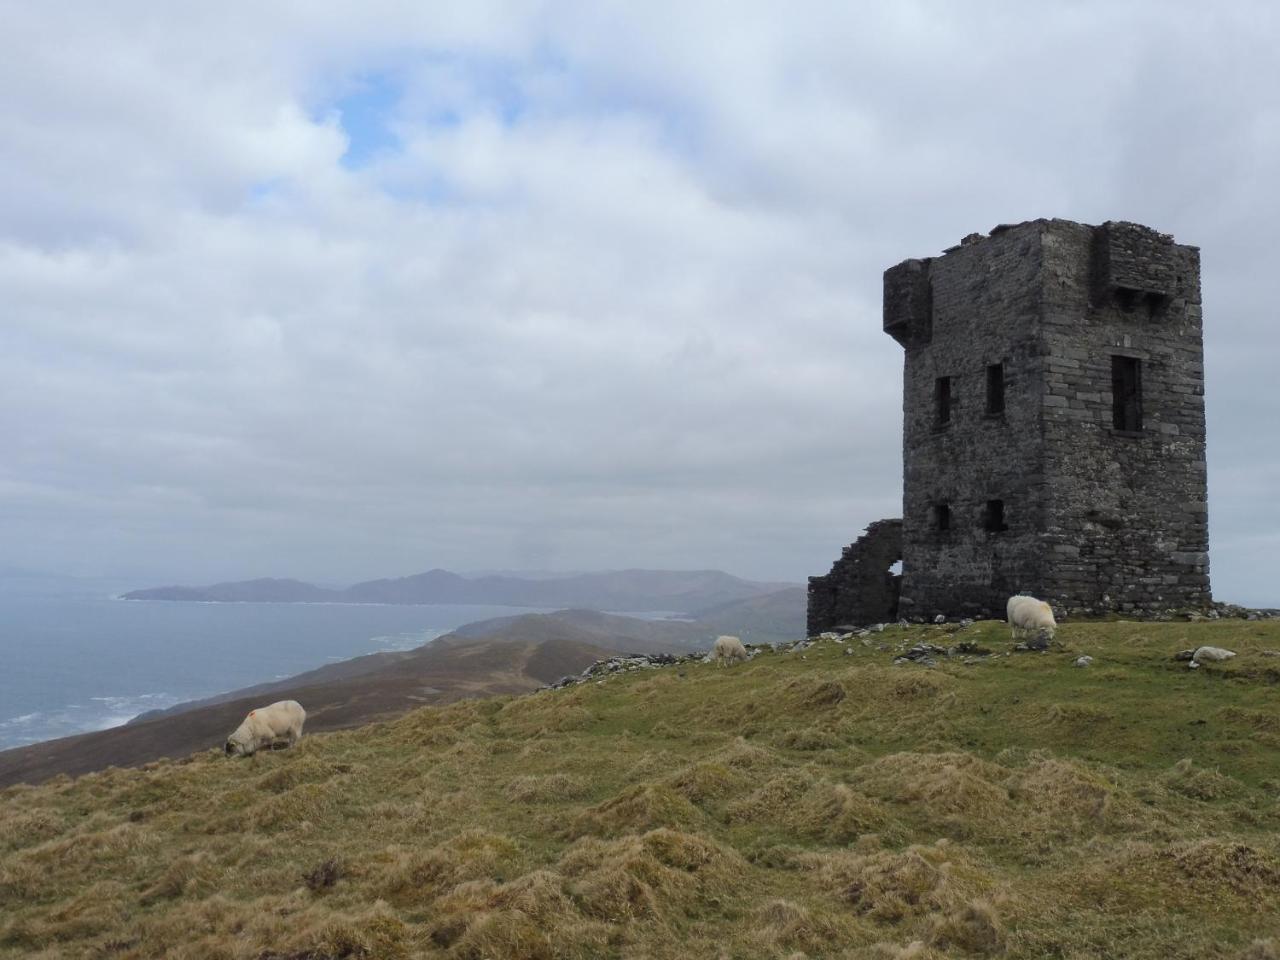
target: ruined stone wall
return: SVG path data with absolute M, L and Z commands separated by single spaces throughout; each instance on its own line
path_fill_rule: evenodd
M 1110 223 L 1097 227 L 1053 220 L 1044 227 L 1045 300 L 1042 321 L 1046 369 L 1042 413 L 1047 474 L 1044 549 L 1050 558 L 1044 588 L 1049 599 L 1072 612 L 1152 612 L 1172 607 L 1199 607 L 1210 603 L 1207 524 L 1203 347 L 1198 250 L 1137 224 Z M 1112 356 L 1136 357 L 1140 363 L 1142 425 L 1139 431 L 1118 430 L 1113 421 Z
M 845 548 L 827 576 L 809 577 L 807 623 L 808 636 L 813 636 L 838 626 L 871 624 L 894 621 L 898 618 L 899 577 L 890 572 L 890 567 L 902 558 L 902 520 L 888 518 L 868 525 L 863 536 Z
M 887 271 L 885 285 L 885 322 L 891 335 L 904 300 L 919 304 L 921 293 L 905 294 L 898 270 L 917 277 L 917 287 L 927 284 L 930 319 L 905 338 L 904 395 L 904 566 L 900 612 L 907 617 L 1002 615 L 1006 598 L 1017 591 L 1040 591 L 1044 583 L 1040 534 L 1044 521 L 1044 461 L 1039 424 L 1044 367 L 1038 337 L 1042 257 L 1038 224 L 1025 224 L 985 238 L 971 237 L 942 257 Z M 987 367 L 1003 363 L 1004 413 L 987 414 Z M 951 378 L 950 422 L 938 423 L 935 392 L 938 377 Z M 1005 530 L 985 529 L 987 503 L 994 499 L 1003 502 Z M 939 529 L 938 506 L 949 508 L 950 529 Z
M 900 617 L 1002 616 L 1008 595 L 1027 591 L 1070 613 L 1149 612 L 1210 604 L 1208 552 L 1202 324 L 1198 250 L 1135 223 L 1109 222 L 1097 227 L 1060 220 L 1038 220 L 972 235 L 937 258 L 903 261 L 884 275 L 884 329 L 904 347 L 902 578 L 898 610 Z M 854 544 L 827 577 L 810 579 L 810 626 L 869 620 L 842 611 L 860 609 L 853 591 L 869 589 L 842 568 Z M 1001 364 L 1003 411 L 989 409 L 989 366 Z M 949 378 L 949 416 L 939 418 L 939 378 Z M 1002 505 L 1002 523 L 987 523 L 992 502 Z

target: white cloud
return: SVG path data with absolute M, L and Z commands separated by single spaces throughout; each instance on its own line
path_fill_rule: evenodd
M 7 5 L 0 49 L 0 183 L 0 426 L 9 453 L 0 469 L 0 561 L 184 579 L 275 573 L 341 580 L 424 567 L 716 565 L 749 575 L 797 578 L 822 571 L 866 522 L 896 512 L 899 495 L 900 349 L 879 331 L 880 271 L 904 257 L 934 254 L 970 231 L 1037 216 L 1140 219 L 1204 247 L 1215 574 L 1220 595 L 1265 602 L 1265 544 L 1244 534 L 1280 526 L 1280 511 L 1246 481 L 1280 459 L 1257 448 L 1280 404 L 1254 387 L 1268 376 L 1270 227 L 1278 206 L 1270 178 L 1280 137 L 1275 15 L 1261 3 L 1208 14 L 1198 4 L 1136 3 L 1035 8 L 1010 3 L 822 5 L 787 11 L 770 4 L 547 4 L 519 9 L 503 4 L 157 8 L 152 5 Z M 340 102 L 372 77 L 399 90 L 386 104 L 394 142 L 351 167 Z

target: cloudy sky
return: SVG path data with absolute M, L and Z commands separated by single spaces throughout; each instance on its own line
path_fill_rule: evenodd
M 1275 371 L 1280 142 L 1280 20 L 1270 3 L 1136 3 L 458 3 L 264 4 L 4 3 L 0 15 L 0 565 L 168 582 L 280 574 L 336 582 L 428 569 L 718 567 L 746 576 L 797 580 L 822 571 L 868 521 L 900 513 L 900 348 L 880 331 L 881 271 L 906 257 L 934 255 L 968 233 L 1039 216 L 1140 220 L 1203 248 L 1214 592 L 1224 599 L 1280 605 L 1280 403 Z

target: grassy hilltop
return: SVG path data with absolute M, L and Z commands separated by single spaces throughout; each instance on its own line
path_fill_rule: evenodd
M 756 958 L 765 957 L 1280 958 L 1280 702 L 1280 621 L 1207 623 L 1088 623 L 1063 625 L 1054 651 L 892 665 L 896 651 L 921 639 L 944 645 L 961 638 L 1004 655 L 1010 645 L 1004 624 L 980 623 L 949 639 L 954 627 L 890 628 L 861 641 L 766 654 L 731 670 L 703 664 L 628 674 L 560 691 L 428 707 L 363 729 L 308 737 L 298 748 L 234 762 L 214 753 L 0 791 L 0 957 L 344 958 Z M 1204 642 L 1239 651 L 1234 661 L 1193 671 L 1170 656 Z M 1096 659 L 1087 669 L 1071 666 L 1085 652 Z

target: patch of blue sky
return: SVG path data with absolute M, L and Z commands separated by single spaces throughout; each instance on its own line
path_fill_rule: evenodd
M 331 109 L 337 112 L 339 121 L 348 140 L 348 147 L 340 162 L 351 170 L 365 166 L 380 154 L 394 151 L 400 147 L 401 142 L 393 127 L 393 116 L 402 95 L 401 80 L 392 72 L 372 72 L 358 77 L 351 91 L 331 105 Z
M 350 170 L 365 167 L 381 155 L 394 152 L 402 147 L 397 124 L 418 124 L 439 128 L 457 127 L 464 121 L 463 110 L 468 107 L 486 110 L 508 126 L 518 123 L 529 105 L 521 80 L 522 64 L 511 60 L 467 55 L 430 54 L 423 57 L 423 61 L 451 67 L 464 77 L 469 93 L 466 104 L 434 102 L 428 113 L 415 115 L 405 112 L 405 106 L 418 98 L 406 96 L 405 86 L 412 74 L 412 65 L 403 65 L 400 69 L 371 71 L 355 76 L 342 96 L 325 104 L 318 113 L 323 116 L 336 115 L 349 144 L 340 162 Z

